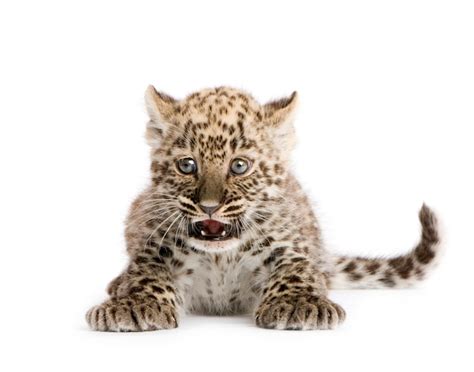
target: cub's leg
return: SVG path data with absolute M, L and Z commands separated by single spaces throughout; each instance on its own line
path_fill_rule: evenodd
M 106 331 L 142 331 L 177 328 L 177 320 L 178 306 L 182 301 L 174 285 L 170 271 L 164 262 L 163 258 L 150 252 L 149 254 L 143 253 L 133 259 L 124 273 L 110 283 L 108 289 L 110 298 L 101 304 L 93 307 L 86 313 L 86 319 L 89 325 L 93 330 Z
M 332 329 L 345 320 L 345 311 L 338 305 L 327 298 L 327 289 L 325 280 L 322 274 L 317 271 L 308 257 L 294 252 L 289 248 L 276 248 L 265 261 L 266 265 L 270 266 L 271 274 L 262 292 L 260 303 L 255 312 L 255 317 L 257 325 L 264 328 L 305 330 L 316 329 Z

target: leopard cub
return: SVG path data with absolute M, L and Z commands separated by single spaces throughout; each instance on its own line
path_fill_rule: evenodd
M 146 137 L 151 149 L 151 183 L 132 204 L 126 224 L 126 236 L 129 265 L 108 287 L 109 299 L 88 311 L 86 319 L 92 329 L 103 331 L 142 331 L 174 328 L 178 325 L 179 315 L 184 311 L 211 314 L 251 313 L 259 327 L 279 329 L 333 329 L 346 318 L 343 308 L 328 298 L 328 288 L 371 288 L 408 286 L 423 278 L 437 260 L 440 240 L 435 215 L 424 205 L 419 215 L 423 232 L 418 245 L 406 255 L 389 259 L 380 259 L 336 256 L 324 250 L 318 223 L 307 198 L 289 169 L 289 157 L 294 145 L 293 116 L 297 102 L 297 94 L 261 105 L 248 94 L 240 90 L 223 87 L 196 92 L 181 101 L 159 92 L 151 85 L 146 92 L 146 104 L 150 120 L 147 125 Z

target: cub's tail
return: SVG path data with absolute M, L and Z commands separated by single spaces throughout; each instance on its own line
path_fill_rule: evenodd
M 404 288 L 409 287 L 421 280 L 436 266 L 440 255 L 441 247 L 441 242 L 437 218 L 433 211 L 424 204 L 419 213 L 419 219 L 422 227 L 421 238 L 416 247 L 408 254 L 388 259 L 334 256 L 334 267 L 333 271 L 329 276 L 329 287 L 333 289 L 354 289 L 377 288 Z

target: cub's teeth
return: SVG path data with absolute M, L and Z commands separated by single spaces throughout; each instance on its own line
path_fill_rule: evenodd
M 221 234 L 221 236 L 225 236 L 226 235 L 226 231 L 224 229 Z
M 206 236 L 206 232 L 205 234 L 204 230 L 201 230 L 201 234 L 202 236 Z

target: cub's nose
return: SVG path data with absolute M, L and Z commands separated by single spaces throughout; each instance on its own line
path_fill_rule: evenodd
M 204 204 L 200 203 L 199 206 L 204 212 L 205 213 L 211 217 L 211 215 L 221 207 L 221 204 Z

